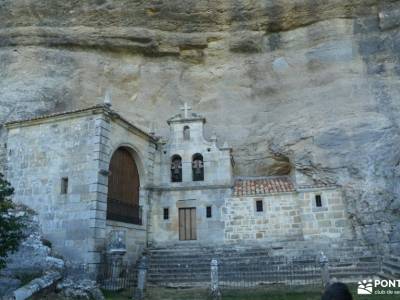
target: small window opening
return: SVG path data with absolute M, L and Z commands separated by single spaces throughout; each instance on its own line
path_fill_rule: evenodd
M 212 216 L 212 207 L 211 206 L 207 206 L 206 209 L 206 216 L 207 218 L 211 218 Z
M 61 180 L 61 194 L 67 194 L 68 192 L 68 177 L 63 177 Z
M 322 207 L 322 202 L 321 195 L 315 195 L 316 207 Z
M 184 126 L 183 131 L 183 139 L 186 140 L 190 140 L 190 127 L 188 126 Z
M 164 220 L 168 220 L 169 218 L 169 208 L 164 208 L 163 213 L 163 218 Z
M 256 203 L 256 211 L 258 212 L 262 212 L 263 210 L 263 201 L 261 200 L 257 200 Z

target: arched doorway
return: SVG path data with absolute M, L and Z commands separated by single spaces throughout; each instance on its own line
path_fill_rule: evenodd
M 139 204 L 139 198 L 140 180 L 137 165 L 133 157 L 128 148 L 124 147 L 119 147 L 114 153 L 110 162 L 108 184 L 107 211 L 107 219 L 129 223 L 138 224 L 142 224 L 141 215 Z

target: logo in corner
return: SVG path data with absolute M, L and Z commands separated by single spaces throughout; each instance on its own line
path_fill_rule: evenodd
M 358 284 L 357 294 L 360 295 L 369 295 L 373 294 L 373 281 L 371 279 L 367 280 L 359 281 Z

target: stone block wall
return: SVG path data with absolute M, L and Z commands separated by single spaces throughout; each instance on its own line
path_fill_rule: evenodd
M 98 215 L 97 206 L 97 193 L 100 187 L 96 184 L 98 176 L 98 166 L 93 154 L 98 151 L 99 143 L 99 135 L 97 126 L 100 115 L 89 115 L 79 118 L 59 118 L 57 122 L 51 121 L 35 122 L 9 128 L 7 147 L 7 178 L 15 189 L 14 201 L 28 206 L 37 212 L 44 237 L 52 242 L 53 249 L 68 260 L 92 263 L 98 259 L 96 253 L 92 252 L 94 248 L 97 218 L 102 218 Z M 62 178 L 68 178 L 68 187 L 66 193 L 62 193 Z
M 260 197 L 234 197 L 226 199 L 225 205 L 223 209 L 223 217 L 225 221 L 225 240 L 227 243 L 250 242 L 280 241 L 302 239 L 302 225 L 300 213 L 297 207 L 297 193 L 286 193 Z M 256 201 L 262 201 L 264 210 L 260 212 L 256 211 Z
M 151 224 L 151 241 L 153 246 L 159 246 L 194 243 L 202 245 L 223 244 L 224 230 L 224 223 L 222 210 L 225 200 L 231 193 L 231 189 L 211 189 L 205 190 L 199 189 L 190 191 L 180 190 L 156 192 L 152 203 Z M 196 222 L 197 240 L 193 241 L 179 241 L 179 208 L 196 208 Z M 211 218 L 206 218 L 206 206 L 212 206 L 212 214 Z M 164 221 L 163 214 L 164 207 L 169 209 L 169 219 Z
M 305 240 L 311 240 L 320 238 L 341 239 L 348 239 L 352 238 L 352 234 L 351 225 L 346 211 L 346 207 L 341 189 L 312 189 L 301 191 L 298 195 L 298 202 L 302 223 L 303 232 Z M 322 207 L 317 207 L 315 197 L 316 195 L 320 195 L 322 203 Z
M 299 192 L 277 194 L 259 197 L 232 197 L 227 199 L 223 208 L 223 218 L 225 222 L 225 243 L 252 242 L 278 242 L 294 240 L 309 240 L 318 241 L 352 239 L 352 231 L 349 220 L 347 216 L 345 204 L 340 189 L 312 189 Z M 263 212 L 257 212 L 256 210 L 256 201 L 263 201 Z M 317 208 L 315 196 L 320 194 L 322 201 L 322 206 Z
M 106 251 L 107 235 L 113 230 L 126 230 L 128 253 L 127 259 L 135 261 L 147 242 L 146 228 L 150 194 L 148 188 L 152 185 L 154 157 L 156 146 L 148 135 L 106 109 L 99 107 L 16 123 L 8 124 L 7 172 L 6 176 L 15 189 L 14 202 L 25 204 L 37 212 L 44 237 L 52 242 L 55 251 L 73 263 L 86 263 L 91 271 L 95 271 L 97 266 L 102 260 Z M 120 146 L 126 147 L 131 151 L 139 170 L 141 186 L 139 203 L 143 208 L 143 225 L 132 226 L 121 222 L 107 221 L 108 170 L 112 154 Z M 63 192 L 62 185 L 68 182 L 67 192 Z

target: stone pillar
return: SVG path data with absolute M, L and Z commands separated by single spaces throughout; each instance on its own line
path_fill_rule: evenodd
M 211 262 L 211 287 L 210 296 L 211 296 L 213 300 L 217 300 L 221 299 L 221 293 L 219 287 L 218 268 L 218 260 L 216 259 L 212 259 Z
M 109 273 L 109 277 L 106 282 L 105 288 L 109 290 L 119 290 L 123 288 L 123 281 L 120 277 L 122 270 L 123 262 L 123 258 L 126 252 L 125 233 L 124 231 L 119 231 L 115 230 L 110 233 L 110 239 L 108 247 L 107 256 L 109 264 L 108 263 L 108 268 L 110 268 Z
M 329 265 L 329 261 L 328 259 L 323 252 L 321 252 L 319 260 L 321 271 L 322 282 L 325 289 L 328 286 L 330 282 Z
M 146 281 L 148 265 L 148 260 L 146 256 L 142 256 L 138 264 L 137 284 L 137 286 L 134 293 L 133 299 L 136 300 L 142 300 L 144 297 L 144 290 L 146 285 Z

